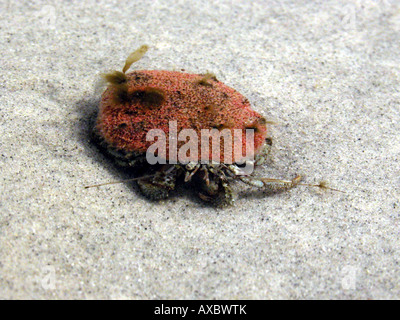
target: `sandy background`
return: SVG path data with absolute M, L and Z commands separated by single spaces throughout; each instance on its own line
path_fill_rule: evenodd
M 400 299 L 399 233 L 400 211 L 400 93 L 400 2 L 392 0 L 336 1 L 85 1 L 3 1 L 1 5 L 0 44 L 1 51 L 0 96 L 0 210 L 0 298 L 133 299 L 368 299 Z M 236 186 L 239 195 L 236 206 L 221 210 L 205 206 L 189 191 L 181 190 L 169 201 L 151 202 L 141 196 L 133 184 L 125 183 L 84 190 L 85 185 L 123 179 L 128 176 L 101 154 L 87 138 L 99 98 L 96 83 L 101 72 L 122 68 L 125 58 L 131 51 L 144 43 L 152 46 L 147 55 L 134 66 L 138 69 L 186 70 L 193 73 L 214 72 L 218 78 L 247 96 L 256 110 L 279 124 L 270 130 L 275 143 L 271 160 L 257 172 L 267 177 L 290 178 L 303 173 L 306 182 L 315 183 L 322 179 L 347 193 L 321 192 L 313 188 L 299 187 L 288 192 L 267 197 L 240 184 Z

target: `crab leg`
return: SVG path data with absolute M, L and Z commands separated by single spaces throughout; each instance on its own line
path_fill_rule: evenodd
M 258 188 L 262 188 L 270 192 L 278 192 L 290 189 L 299 184 L 300 180 L 301 180 L 301 176 L 297 176 L 292 180 L 287 180 L 268 178 L 247 177 L 245 176 L 238 176 L 239 179 L 243 182 L 247 184 Z
M 192 171 L 188 171 L 186 172 L 184 181 L 186 182 L 190 181 L 194 174 L 199 170 L 200 166 L 200 165 L 197 164 Z M 188 167 L 187 165 L 186 167 Z

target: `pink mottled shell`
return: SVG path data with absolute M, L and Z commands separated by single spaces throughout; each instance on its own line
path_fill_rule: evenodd
M 170 121 L 176 121 L 178 132 L 184 129 L 194 129 L 200 138 L 201 129 L 230 129 L 243 129 L 242 144 L 243 156 L 246 149 L 245 129 L 254 129 L 254 150 L 249 150 L 246 156 L 252 156 L 258 153 L 264 145 L 267 132 L 265 119 L 251 108 L 248 100 L 237 91 L 212 78 L 205 83 L 200 81 L 205 75 L 191 74 L 174 71 L 148 70 L 142 70 L 127 74 L 129 93 L 132 97 L 139 97 L 128 102 L 119 102 L 114 99 L 114 88 L 108 88 L 103 94 L 97 124 L 97 130 L 110 147 L 130 152 L 145 152 L 154 141 L 146 141 L 146 133 L 152 129 L 162 129 L 168 137 Z M 161 98 L 153 104 L 145 103 L 140 98 L 141 93 L 151 92 L 154 89 Z M 223 142 L 221 142 L 220 161 L 224 162 Z M 233 153 L 240 146 L 234 145 Z M 169 147 L 167 138 L 167 161 Z M 180 141 L 178 147 L 186 142 Z M 210 148 L 210 161 L 212 149 Z

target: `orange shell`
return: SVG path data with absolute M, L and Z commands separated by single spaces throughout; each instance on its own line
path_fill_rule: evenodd
M 166 136 L 166 160 L 169 160 L 169 126 L 171 121 L 176 121 L 178 134 L 183 129 L 194 129 L 200 139 L 202 129 L 215 129 L 219 130 L 228 129 L 233 133 L 233 129 L 242 129 L 242 145 L 233 144 L 233 153 L 242 147 L 242 155 L 246 157 L 253 157 L 264 147 L 267 131 L 265 119 L 251 108 L 248 100 L 238 92 L 213 78 L 202 81 L 205 75 L 191 74 L 174 71 L 147 70 L 133 72 L 126 75 L 128 80 L 128 101 L 120 101 L 115 98 L 116 90 L 111 86 L 103 93 L 96 127 L 99 134 L 109 147 L 127 152 L 145 153 L 155 141 L 146 141 L 146 135 L 150 129 L 162 129 Z M 246 151 L 246 140 L 245 129 L 254 129 L 254 149 Z M 220 148 L 220 161 L 224 164 L 224 139 L 221 139 Z M 212 160 L 212 152 L 215 146 L 211 144 L 208 160 Z M 191 160 L 200 161 L 201 150 L 199 145 L 198 158 Z M 178 150 L 186 142 L 181 140 L 178 144 Z

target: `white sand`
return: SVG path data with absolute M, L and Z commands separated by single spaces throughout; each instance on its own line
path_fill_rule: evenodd
M 114 1 L 87 1 L 70 3 L 1 1 L 0 144 L 1 148 L 0 221 L 0 299 L 80 298 L 181 299 L 283 299 L 400 299 L 399 249 L 400 197 L 400 93 L 400 4 L 396 1 L 250 1 L 131 1 L 117 7 Z M 285 193 L 265 197 L 243 185 L 236 185 L 240 195 L 236 206 L 221 210 L 205 206 L 189 192 L 180 191 L 173 199 L 156 203 L 147 200 L 129 183 L 84 190 L 85 185 L 127 178 L 88 141 L 89 128 L 100 96 L 94 89 L 99 73 L 122 67 L 127 54 L 144 43 L 152 46 L 147 55 L 134 66 L 138 69 L 184 69 L 193 73 L 214 72 L 218 78 L 247 96 L 256 110 L 280 124 L 271 128 L 274 146 L 272 159 L 258 173 L 268 177 L 290 178 L 303 173 L 306 182 L 315 183 L 323 179 L 346 193 L 320 191 L 302 186 Z

